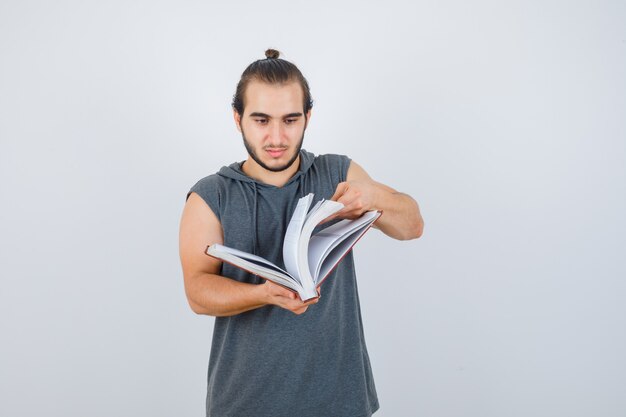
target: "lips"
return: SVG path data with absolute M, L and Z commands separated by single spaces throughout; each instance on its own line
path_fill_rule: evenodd
M 273 158 L 278 158 L 282 156 L 286 151 L 286 149 L 282 148 L 284 149 L 266 149 L 266 152 Z

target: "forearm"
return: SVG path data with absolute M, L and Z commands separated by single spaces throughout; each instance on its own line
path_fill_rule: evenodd
M 261 285 L 245 283 L 239 282 L 229 278 L 214 274 L 203 273 L 186 280 L 185 286 L 187 298 L 192 309 L 195 313 L 214 316 L 230 316 L 261 307 L 267 304 L 263 290 Z
M 401 240 L 405 240 L 418 238 L 422 235 L 424 224 L 419 208 L 418 203 L 409 195 L 395 191 L 379 183 L 375 183 L 376 191 L 376 196 L 374 205 L 377 210 L 383 210 L 383 215 L 376 222 L 374 226 L 390 237 Z

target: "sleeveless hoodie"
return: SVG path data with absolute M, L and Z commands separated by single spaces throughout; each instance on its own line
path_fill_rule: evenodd
M 276 306 L 266 306 L 230 317 L 216 317 L 209 360 L 206 414 L 211 417 L 368 417 L 379 407 L 363 331 L 353 256 L 351 251 L 323 283 L 319 302 L 309 307 L 305 313 L 298 315 Z M 346 180 L 350 159 L 341 155 L 315 155 L 301 149 L 299 171 L 282 187 L 265 184 L 247 176 L 241 169 L 241 163 L 234 163 L 197 182 L 188 193 L 195 192 L 205 201 L 221 222 L 224 233 L 224 245 L 261 256 L 283 268 L 282 243 L 287 226 L 299 198 L 312 192 L 316 195 L 312 203 L 332 197 L 338 184 Z M 224 262 L 221 275 L 246 283 L 263 283 L 262 279 Z

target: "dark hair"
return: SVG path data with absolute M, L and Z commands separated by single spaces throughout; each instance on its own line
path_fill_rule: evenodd
M 245 103 L 244 102 L 244 97 L 247 86 L 251 81 L 259 81 L 271 84 L 280 84 L 295 81 L 299 82 L 303 91 L 303 107 L 305 115 L 312 108 L 313 104 L 308 83 L 300 71 L 293 63 L 279 58 L 280 52 L 273 49 L 267 49 L 265 52 L 266 58 L 257 60 L 249 65 L 242 74 L 233 97 L 232 106 L 239 115 L 243 115 Z

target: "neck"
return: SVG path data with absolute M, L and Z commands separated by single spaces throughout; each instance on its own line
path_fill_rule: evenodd
M 277 172 L 269 171 L 261 166 L 249 156 L 244 162 L 241 168 L 244 173 L 255 180 L 278 187 L 282 187 L 284 185 L 297 173 L 300 166 L 300 157 L 299 155 L 292 165 L 283 171 Z

